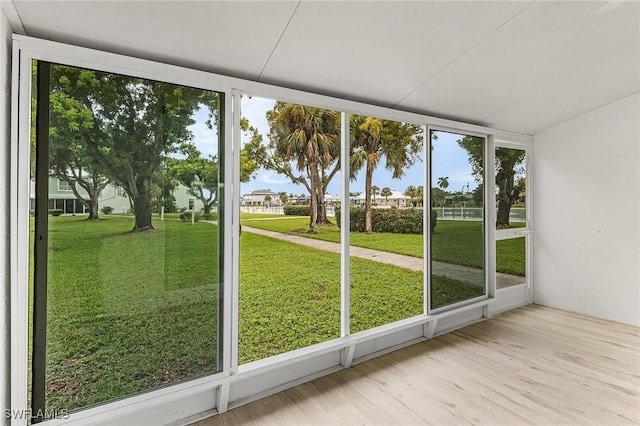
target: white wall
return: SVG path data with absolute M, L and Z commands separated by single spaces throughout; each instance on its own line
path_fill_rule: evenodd
M 10 323 L 9 319 L 10 313 L 10 277 L 9 266 L 10 262 L 9 239 L 9 220 L 10 196 L 9 192 L 10 172 L 10 122 L 9 118 L 10 98 L 10 80 L 11 28 L 3 10 L 0 7 L 0 183 L 0 213 L 0 234 L 3 238 L 0 242 L 0 409 L 10 407 L 10 385 L 9 381 L 10 365 Z
M 535 222 L 534 247 L 534 302 L 624 323 L 640 326 L 640 93 L 625 98 L 540 132 L 534 138 L 535 167 L 534 172 L 534 218 Z

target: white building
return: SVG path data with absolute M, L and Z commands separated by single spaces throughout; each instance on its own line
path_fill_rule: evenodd
M 82 214 L 87 213 L 87 209 L 82 202 L 78 200 L 68 182 L 55 177 L 49 177 L 49 195 L 48 208 L 62 210 L 64 214 Z M 125 190 L 120 186 L 113 184 L 108 184 L 100 193 L 98 203 L 99 209 L 109 206 L 113 208 L 112 213 L 131 213 L 131 202 Z M 190 194 L 188 188 L 180 184 L 173 192 L 177 209 L 188 209 L 190 205 L 194 205 L 196 211 L 200 211 L 203 207 L 203 203 L 198 199 Z M 35 185 L 32 180 L 31 187 L 31 209 L 35 208 Z M 76 191 L 85 199 L 89 199 L 87 192 L 77 184 Z
M 282 205 L 279 193 L 274 192 L 269 189 L 259 189 L 246 194 L 242 195 L 242 206 L 278 206 Z
M 400 208 L 409 206 L 409 198 L 402 193 L 393 189 L 390 196 L 386 197 L 381 196 L 379 193 L 374 197 L 372 193 L 371 198 L 371 202 L 373 206 L 380 207 L 396 207 Z M 356 206 L 363 207 L 365 203 L 365 195 L 366 194 L 362 193 L 357 196 L 351 198 L 351 203 Z

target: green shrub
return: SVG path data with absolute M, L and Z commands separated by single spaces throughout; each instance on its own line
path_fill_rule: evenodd
M 306 205 L 285 205 L 283 209 L 285 215 L 300 216 L 310 216 L 310 206 Z
M 112 213 L 114 209 L 113 207 L 109 206 L 103 206 L 100 210 L 103 214 L 108 215 Z
M 218 215 L 217 212 L 211 212 L 209 213 L 204 213 L 202 214 L 202 218 L 205 220 L 216 220 L 218 219 Z
M 423 209 L 417 208 L 400 209 L 393 207 L 389 209 L 372 209 L 371 214 L 373 232 L 382 232 L 406 234 L 423 234 Z M 350 232 L 365 232 L 365 209 L 357 207 L 350 207 Z M 437 220 L 437 215 L 435 211 L 431 209 L 431 234 L 435 231 Z M 340 226 L 340 208 L 335 207 L 337 225 Z
M 182 222 L 190 222 L 192 221 L 192 212 L 190 211 L 186 211 L 182 213 L 181 213 L 179 217 L 180 218 Z M 194 215 L 193 220 L 194 221 L 196 222 L 200 220 L 201 216 L 197 211 Z
M 63 210 L 61 209 L 49 209 L 48 212 L 51 216 L 60 216 L 63 214 Z

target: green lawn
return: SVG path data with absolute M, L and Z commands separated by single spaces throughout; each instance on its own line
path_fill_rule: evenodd
M 175 220 L 155 221 L 156 233 L 127 233 L 134 223 L 131 217 L 113 215 L 96 222 L 88 222 L 76 217 L 50 217 L 47 350 L 47 409 L 74 409 L 217 371 L 218 284 L 217 225 L 199 222 L 193 225 Z M 243 232 L 241 239 L 239 341 L 239 361 L 245 363 L 338 337 L 340 328 L 340 255 Z M 423 295 L 422 273 L 360 259 L 353 259 L 351 289 L 351 332 L 357 332 L 422 313 Z M 434 280 L 434 304 L 442 305 L 478 295 L 478 286 L 437 276 Z
M 271 218 L 284 218 L 287 217 L 281 214 L 263 213 L 254 213 L 240 212 L 240 219 L 250 219 Z
M 241 237 L 240 268 L 240 364 L 339 337 L 340 333 L 340 255 L 244 232 Z M 422 273 L 362 259 L 351 259 L 351 333 L 357 332 L 423 313 L 423 280 Z M 434 307 L 477 296 L 483 289 L 471 284 L 438 276 L 434 278 L 433 296 Z
M 483 236 L 480 222 L 464 221 L 438 220 L 436 230 L 432 242 L 432 256 L 433 260 L 479 268 L 483 268 Z M 409 234 L 379 233 L 366 234 L 353 231 L 350 235 L 350 245 L 417 257 L 423 257 L 423 235 Z M 341 242 L 340 228 L 334 226 L 318 227 L 318 234 L 309 234 L 303 231 L 308 228 L 309 217 L 299 217 L 280 220 L 255 220 L 242 222 L 246 226 L 286 233 L 293 233 L 301 236 L 335 242 Z M 497 271 L 521 276 L 525 276 L 525 249 L 524 238 L 497 241 L 496 246 L 497 260 Z
M 276 218 L 285 218 L 285 216 L 281 214 L 263 213 L 248 213 L 240 212 L 240 219 L 253 219 Z M 164 215 L 165 219 L 180 219 L 180 215 L 184 212 L 175 212 L 173 213 L 165 213 Z M 218 216 L 217 212 L 212 211 L 210 214 L 212 220 L 217 220 Z M 107 216 L 103 215 L 102 218 L 107 218 L 111 216 L 125 216 L 134 217 L 130 214 L 120 214 L 116 215 L 111 215 Z M 159 219 L 161 214 L 155 213 L 153 214 L 154 219 Z M 203 212 L 197 212 L 202 219 Z
M 217 370 L 217 318 L 215 313 L 218 299 L 216 239 L 217 227 L 205 223 L 193 226 L 176 221 L 156 222 L 155 226 L 162 232 L 135 234 L 122 233 L 132 227 L 132 219 L 113 217 L 96 222 L 87 222 L 71 216 L 50 219 L 47 351 L 47 408 L 69 409 L 84 406 Z

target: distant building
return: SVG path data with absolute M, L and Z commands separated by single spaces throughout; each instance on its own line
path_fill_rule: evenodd
M 325 197 L 325 204 L 328 205 L 333 205 L 340 204 L 341 200 L 341 197 L 338 195 L 326 194 Z
M 409 198 L 402 193 L 398 191 L 393 190 L 391 195 L 387 197 L 382 197 L 379 193 L 374 197 L 372 193 L 371 199 L 372 205 L 379 207 L 405 207 L 409 206 Z M 364 207 L 365 201 L 365 194 L 363 193 L 357 196 L 350 197 L 351 204 L 355 206 Z
M 241 201 L 241 206 L 278 206 L 282 205 L 280 198 L 280 194 L 272 191 L 268 189 L 259 189 L 243 195 Z
M 87 209 L 81 201 L 77 199 L 69 183 L 56 177 L 49 177 L 48 206 L 49 209 L 58 209 L 62 210 L 64 214 L 79 214 L 88 213 Z M 100 208 L 107 206 L 113 207 L 113 213 L 131 213 L 131 202 L 125 190 L 120 186 L 113 184 L 109 184 L 101 191 L 98 203 Z M 177 209 L 188 209 L 189 205 L 189 200 L 193 200 L 196 212 L 200 210 L 204 207 L 201 201 L 189 194 L 187 187 L 180 185 L 173 192 L 176 202 Z M 31 209 L 35 208 L 35 184 L 32 180 L 31 187 Z M 88 200 L 89 196 L 85 190 L 79 186 L 76 186 L 77 191 L 84 199 Z

